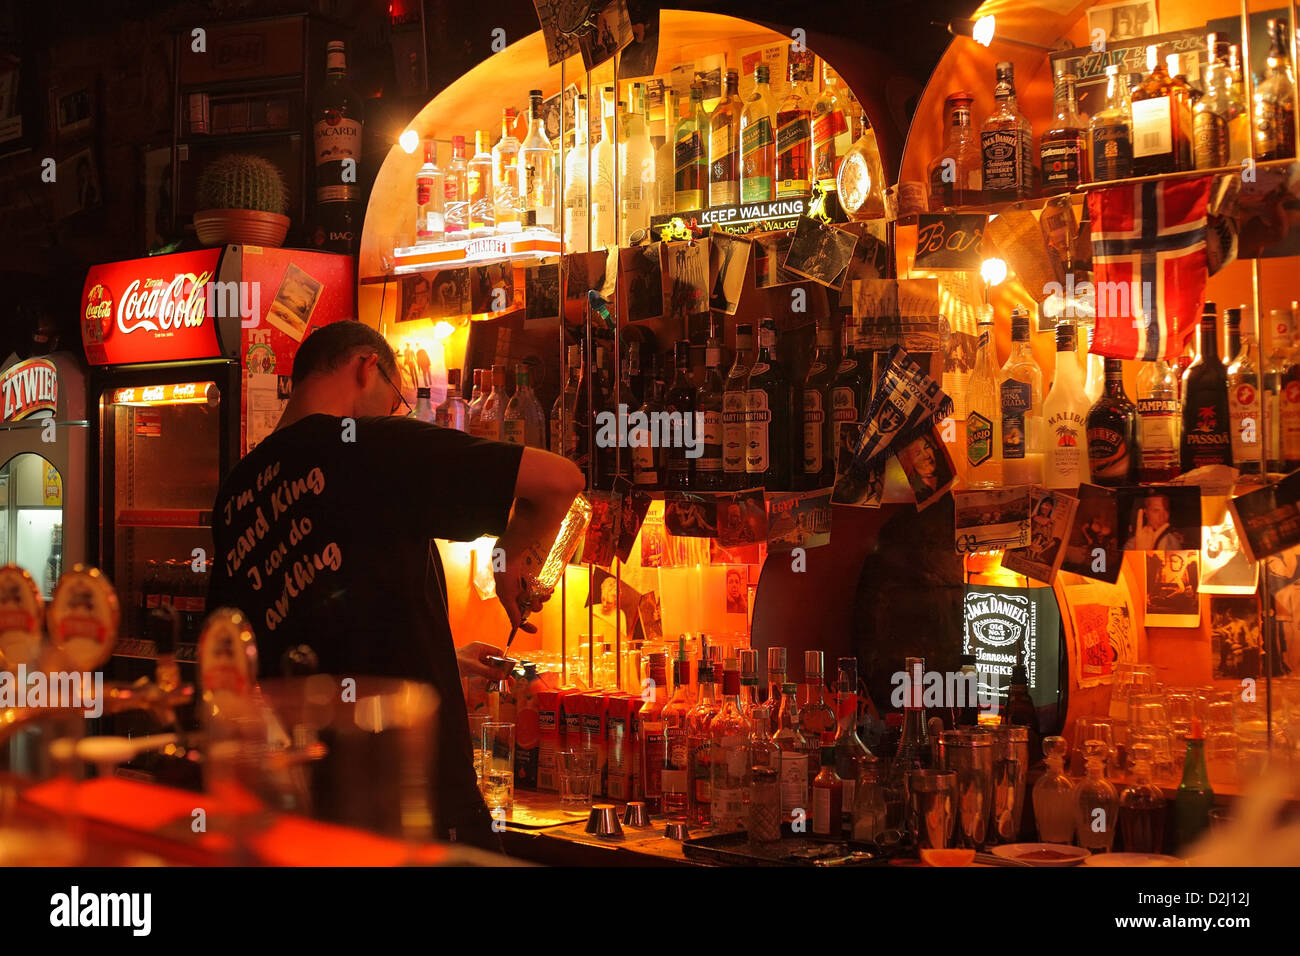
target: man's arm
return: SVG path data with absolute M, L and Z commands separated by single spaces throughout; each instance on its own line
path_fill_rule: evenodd
M 529 597 L 528 610 L 538 610 L 546 595 L 525 595 L 527 579 L 536 576 L 575 497 L 585 486 L 585 479 L 580 470 L 567 458 L 530 447 L 523 450 L 514 492 L 515 500 L 506 531 L 497 541 L 505 556 L 505 569 L 495 574 L 497 594 L 513 626 L 521 626 L 520 598 Z M 534 631 L 533 625 L 523 624 L 523 630 Z

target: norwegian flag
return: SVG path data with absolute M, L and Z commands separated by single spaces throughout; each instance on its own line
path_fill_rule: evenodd
M 1087 197 L 1092 227 L 1096 330 L 1091 352 L 1110 358 L 1177 361 L 1199 319 L 1208 272 L 1206 249 L 1207 207 L 1211 176 L 1092 190 Z

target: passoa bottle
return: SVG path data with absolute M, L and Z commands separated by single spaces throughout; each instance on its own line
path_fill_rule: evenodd
M 1087 445 L 1087 416 L 1091 405 L 1084 390 L 1076 355 L 1075 326 L 1068 322 L 1060 322 L 1056 329 L 1056 371 L 1052 388 L 1043 404 L 1043 412 L 1046 450 L 1045 483 L 1049 488 L 1066 489 L 1075 488 L 1089 480 Z
M 1142 483 L 1166 482 L 1179 475 L 1182 420 L 1181 388 L 1176 368 L 1162 359 L 1144 363 L 1138 377 L 1139 457 L 1139 478 Z
M 1226 370 L 1218 354 L 1215 303 L 1206 301 L 1198 334 L 1198 355 L 1183 375 L 1183 431 L 1181 449 L 1181 466 L 1183 472 L 1210 465 L 1233 465 Z
M 1137 415 L 1135 407 L 1124 391 L 1122 362 L 1117 359 L 1105 358 L 1105 385 L 1102 395 L 1088 412 L 1088 438 L 1089 465 L 1092 483 L 1109 487 L 1117 487 L 1135 483 L 1137 476 L 1136 440 L 1137 436 Z

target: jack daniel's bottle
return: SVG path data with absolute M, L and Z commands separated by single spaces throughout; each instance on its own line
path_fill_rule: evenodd
M 362 152 L 361 99 L 347 82 L 344 46 L 343 41 L 330 41 L 327 46 L 326 80 L 315 100 L 313 111 L 313 139 L 316 186 L 316 227 L 312 244 L 329 251 L 354 254 L 359 244 L 362 217 L 360 188 L 358 178 Z
M 1031 150 L 1032 130 L 1027 118 L 1018 110 L 1014 82 L 1014 65 L 1006 61 L 997 63 L 995 94 L 997 106 L 981 128 L 982 174 L 985 201 L 991 203 L 1016 201 L 1028 198 L 1031 194 L 1034 169 Z
M 1206 301 L 1198 334 L 1198 355 L 1183 375 L 1183 432 L 1181 450 L 1181 464 L 1183 472 L 1207 465 L 1233 465 L 1227 382 L 1227 371 L 1219 357 L 1216 324 L 1216 305 Z

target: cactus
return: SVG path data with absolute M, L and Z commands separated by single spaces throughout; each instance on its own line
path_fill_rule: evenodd
M 227 154 L 216 159 L 205 167 L 200 177 L 197 193 L 197 206 L 200 210 L 215 209 L 234 209 L 255 210 L 285 215 L 287 211 L 287 190 L 281 173 L 274 164 L 260 156 L 243 154 Z

